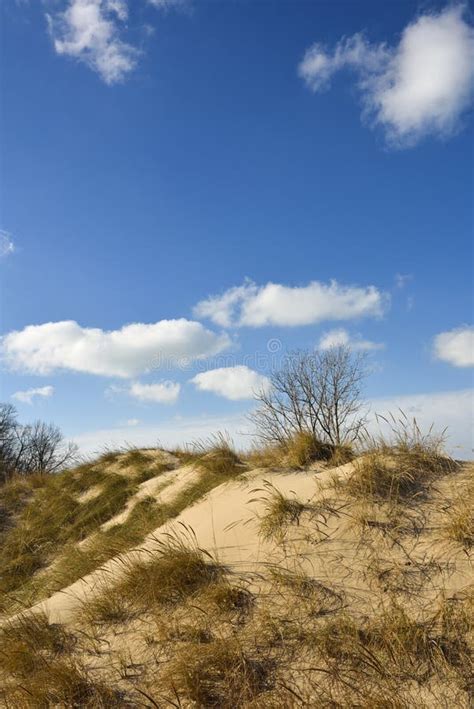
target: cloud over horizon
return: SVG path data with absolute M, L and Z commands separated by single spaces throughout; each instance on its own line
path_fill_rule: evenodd
M 347 320 L 365 317 L 381 317 L 388 302 L 388 296 L 373 286 L 362 287 L 341 285 L 334 280 L 327 284 L 315 281 L 304 287 L 292 287 L 270 282 L 263 286 L 259 286 L 248 280 L 243 285 L 228 289 L 223 294 L 210 296 L 197 304 L 193 310 L 196 317 L 207 318 L 222 327 L 260 327 L 269 325 L 284 326 L 297 326 L 314 324 L 327 320 Z
M 474 326 L 462 326 L 449 331 L 439 333 L 434 339 L 433 351 L 436 358 L 457 367 L 469 367 L 474 366 Z
M 54 392 L 54 387 L 50 385 L 45 386 L 37 388 L 31 388 L 27 390 L 19 391 L 12 394 L 11 397 L 17 401 L 31 405 L 36 397 L 43 398 L 48 398 L 52 396 Z
M 443 11 L 422 14 L 404 28 L 399 43 L 393 46 L 382 43 L 370 43 L 362 32 L 342 38 L 331 51 L 318 42 L 307 50 L 298 68 L 299 75 L 313 92 L 319 92 L 328 88 L 334 75 L 345 68 L 355 72 L 362 99 L 363 115 L 371 124 L 381 126 L 389 143 L 401 147 L 410 147 L 427 135 L 442 137 L 450 136 L 458 127 L 461 117 L 472 101 L 474 90 L 474 29 L 467 19 L 467 7 L 464 3 L 447 6 Z
M 211 370 L 204 372 L 198 374 L 190 380 L 200 391 L 205 391 L 210 392 L 231 400 L 239 400 L 252 399 L 255 393 L 269 386 L 269 379 L 244 365 L 239 365 L 232 367 L 224 367 Z
M 128 324 L 118 330 L 106 331 L 99 328 L 84 328 L 74 321 L 51 322 L 39 325 L 30 325 L 19 331 L 14 331 L 4 336 L 1 341 L 2 358 L 12 370 L 44 375 L 57 371 L 66 370 L 110 377 L 129 378 L 160 368 L 177 366 L 182 359 L 189 361 L 202 359 L 220 352 L 231 343 L 227 334 L 218 334 L 207 329 L 200 323 L 182 318 L 173 320 L 162 320 L 152 324 L 138 323 Z

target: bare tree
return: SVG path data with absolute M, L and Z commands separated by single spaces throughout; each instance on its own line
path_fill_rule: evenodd
M 0 406 L 0 482 L 8 476 L 12 461 L 15 456 L 15 451 L 17 440 L 16 430 L 18 426 L 16 410 L 14 406 L 2 403 Z
M 284 443 L 298 432 L 310 432 L 320 441 L 334 445 L 354 442 L 358 437 L 365 422 L 365 417 L 361 415 L 361 386 L 366 374 L 364 358 L 361 354 L 354 354 L 347 346 L 338 346 L 328 350 L 311 352 L 301 351 L 290 353 L 281 369 L 270 376 L 271 386 L 255 394 L 258 408 L 249 416 L 260 438 L 269 443 Z
M 27 475 L 33 473 L 52 473 L 57 472 L 73 462 L 77 456 L 77 446 L 72 443 L 66 443 L 60 430 L 57 426 L 38 421 L 28 425 L 20 425 L 17 420 L 15 407 L 3 403 L 0 407 L 0 481 L 8 479 L 13 473 Z

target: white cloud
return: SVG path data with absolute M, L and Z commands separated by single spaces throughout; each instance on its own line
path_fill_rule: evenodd
M 339 346 L 345 346 L 349 347 L 354 351 L 371 351 L 383 349 L 385 344 L 381 343 L 378 343 L 363 339 L 359 335 L 352 337 L 347 330 L 342 328 L 330 330 L 323 335 L 319 342 L 319 349 L 326 350 Z
M 72 57 L 85 64 L 99 75 L 104 82 L 110 85 L 121 82 L 135 69 L 140 53 L 136 47 L 123 40 L 122 35 L 126 31 L 129 14 L 129 0 L 67 0 L 67 8 L 46 15 L 50 33 L 55 50 L 58 54 Z M 147 0 L 148 4 L 158 9 L 164 10 L 185 5 L 188 0 Z M 149 34 L 153 29 L 145 24 L 141 29 Z
M 447 136 L 458 127 L 460 118 L 472 99 L 474 86 L 474 30 L 466 18 L 466 5 L 458 4 L 449 6 L 441 12 L 421 15 L 403 30 L 399 44 L 393 47 L 382 44 L 370 44 L 362 34 L 342 39 L 332 52 L 320 44 L 313 45 L 306 53 L 298 68 L 299 74 L 312 91 L 319 91 L 327 87 L 333 75 L 341 69 L 352 68 L 358 76 L 365 114 L 384 129 L 389 142 L 402 146 L 413 145 L 426 135 Z
M 247 280 L 242 286 L 229 289 L 221 295 L 211 296 L 196 305 L 194 312 L 197 317 L 209 318 L 217 324 L 225 327 L 236 326 L 249 326 L 256 327 L 268 325 L 285 326 L 309 325 L 326 320 L 346 320 L 370 316 L 377 317 L 382 315 L 389 297 L 373 286 L 364 287 L 339 285 L 335 280 L 327 284 L 314 281 L 303 287 L 290 287 L 273 283 L 259 286 Z
M 171 404 L 176 402 L 179 396 L 180 390 L 180 384 L 175 382 L 166 381 L 149 384 L 143 384 L 139 382 L 132 383 L 128 391 L 132 397 L 140 401 L 148 403 L 156 403 Z
M 35 397 L 48 398 L 52 396 L 54 392 L 54 387 L 50 385 L 38 388 L 33 388 L 23 391 L 19 391 L 12 394 L 12 398 L 23 403 L 32 404 Z
M 7 232 L 0 230 L 0 259 L 8 256 L 15 252 L 15 245 L 10 234 Z
M 55 322 L 27 326 L 23 330 L 11 332 L 2 338 L 1 347 L 3 358 L 11 369 L 44 375 L 57 370 L 68 370 L 112 377 L 129 378 L 159 368 L 175 366 L 182 360 L 195 360 L 216 354 L 226 348 L 231 342 L 226 334 L 219 335 L 207 329 L 200 323 L 183 319 L 171 320 L 163 320 L 153 324 L 133 323 L 114 331 L 105 331 L 98 328 L 84 328 L 74 321 Z
M 212 392 L 231 400 L 253 399 L 254 393 L 269 386 L 269 379 L 244 365 L 240 365 L 232 367 L 225 367 L 207 371 L 198 374 L 190 380 L 199 390 L 204 391 Z
M 140 424 L 140 420 L 137 418 L 130 418 L 125 421 L 125 425 L 131 427 L 135 427 L 139 425 Z
M 120 34 L 122 25 L 128 18 L 128 9 L 126 0 L 70 0 L 66 10 L 47 16 L 50 31 L 57 54 L 70 56 L 84 63 L 99 74 L 105 83 L 113 84 L 121 81 L 135 68 L 138 52 L 135 48 L 121 39 Z
M 458 367 L 465 367 L 474 366 L 474 327 L 470 326 L 463 326 L 452 330 L 438 334 L 434 339 L 434 353 L 436 358 L 444 361 Z

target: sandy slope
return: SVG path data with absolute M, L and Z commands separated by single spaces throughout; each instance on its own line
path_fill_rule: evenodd
M 458 551 L 456 555 L 456 572 L 452 573 L 453 551 L 439 540 L 435 530 L 410 538 L 402 545 L 374 536 L 361 547 L 360 536 L 354 533 L 354 519 L 350 512 L 335 499 L 335 493 L 323 490 L 335 475 L 344 478 L 352 471 L 352 463 L 335 469 L 280 472 L 255 470 L 216 488 L 201 500 L 182 512 L 177 518 L 157 529 L 146 538 L 140 548 L 111 559 L 104 566 L 34 606 L 34 610 L 44 610 L 52 622 L 69 622 L 84 601 L 91 599 L 107 583 L 121 576 L 126 561 L 136 555 L 148 558 L 162 533 L 172 530 L 192 529 L 200 546 L 209 551 L 236 574 L 252 578 L 256 584 L 270 567 L 276 565 L 294 571 L 304 571 L 342 592 L 350 604 L 362 613 L 368 606 L 375 581 L 396 589 L 397 579 L 413 586 L 413 596 L 418 602 L 422 587 L 427 603 L 432 603 L 442 587 L 449 593 L 454 593 L 472 582 L 472 569 L 468 556 Z M 283 544 L 263 539 L 259 531 L 259 519 L 264 512 L 271 485 L 288 497 L 294 496 L 311 508 L 298 525 L 291 528 Z M 169 502 L 187 486 L 195 473 L 191 466 L 185 466 L 153 478 L 143 483 L 128 509 L 146 495 L 155 495 L 159 501 Z M 439 507 L 449 492 L 450 481 L 440 484 L 427 512 L 435 522 Z M 327 516 L 318 507 L 324 498 L 339 513 Z M 126 518 L 126 511 L 112 520 L 114 524 Z M 366 571 L 373 568 L 373 577 Z
M 316 481 L 322 483 L 333 471 L 317 472 L 313 470 L 284 473 L 272 473 L 257 470 L 246 474 L 245 479 L 231 481 L 216 488 L 203 499 L 184 511 L 174 520 L 153 531 L 145 540 L 138 551 L 132 551 L 110 560 L 100 569 L 88 575 L 32 607 L 44 610 L 53 622 L 68 622 L 82 603 L 103 587 L 104 581 L 111 581 L 122 573 L 125 561 L 133 554 L 146 555 L 156 547 L 156 539 L 162 532 L 185 525 L 193 530 L 200 546 L 210 551 L 222 562 L 228 565 L 237 573 L 257 572 L 262 565 L 281 562 L 281 547 L 271 542 L 264 542 L 258 534 L 258 516 L 262 511 L 264 502 L 255 499 L 265 495 L 264 486 L 267 481 L 287 495 L 295 494 L 304 503 L 315 497 Z M 157 499 L 162 502 L 169 502 L 187 486 L 195 472 L 191 466 L 186 466 L 146 481 L 129 503 L 128 509 L 132 508 L 137 500 L 158 490 Z M 126 518 L 129 512 L 125 511 L 111 521 L 115 524 Z M 341 474 L 347 473 L 351 468 L 350 464 L 338 469 Z

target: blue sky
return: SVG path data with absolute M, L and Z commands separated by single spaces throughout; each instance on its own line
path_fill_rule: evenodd
M 365 394 L 376 410 L 403 404 L 422 419 L 450 426 L 451 445 L 469 456 L 473 351 L 472 254 L 473 36 L 471 7 L 438 3 L 278 1 L 55 0 L 39 2 L 2 1 L 2 133 L 1 156 L 2 400 L 16 403 L 22 420 L 40 417 L 55 421 L 86 450 L 114 440 L 145 442 L 180 440 L 225 427 L 236 436 L 252 403 L 249 394 L 286 349 L 318 347 L 342 340 L 367 351 L 372 370 Z

